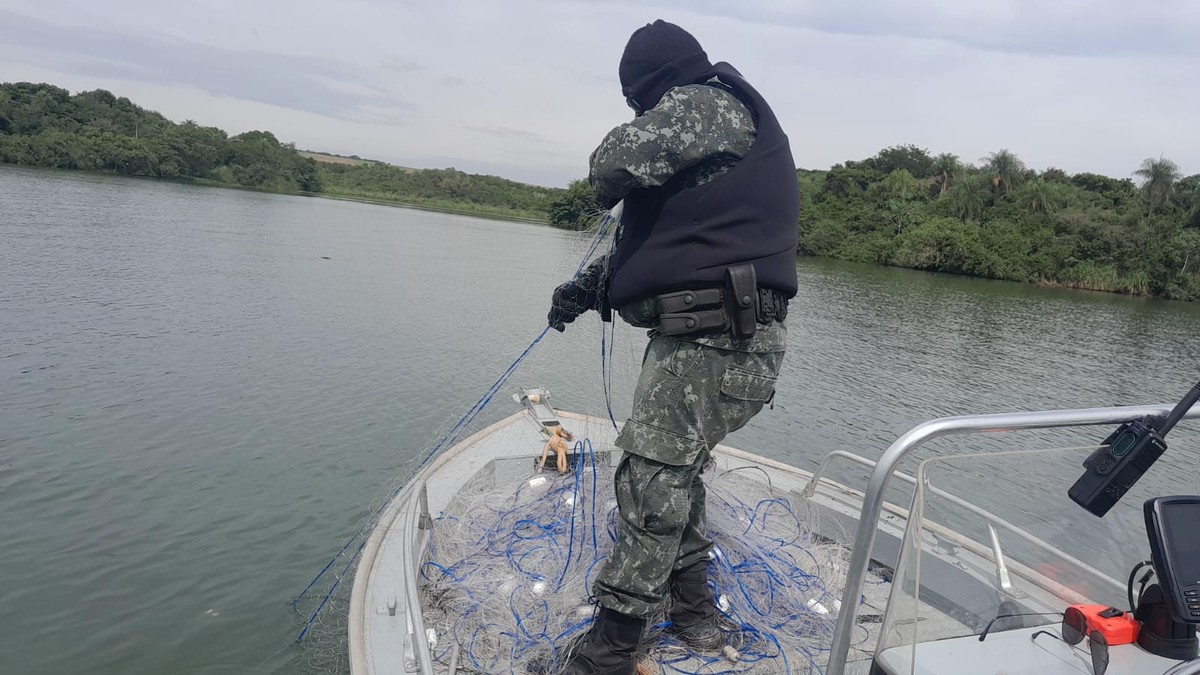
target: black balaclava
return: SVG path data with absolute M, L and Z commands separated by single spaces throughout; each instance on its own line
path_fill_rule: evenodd
M 701 81 L 714 68 L 697 39 L 680 27 L 660 19 L 635 31 L 627 43 L 619 65 L 619 76 L 623 93 L 639 115 L 657 105 L 662 96 L 671 88 Z

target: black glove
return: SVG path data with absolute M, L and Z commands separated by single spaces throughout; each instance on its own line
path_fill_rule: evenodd
M 552 307 L 548 314 L 548 325 L 561 332 L 565 331 L 565 324 L 572 322 L 578 317 L 589 310 L 600 310 L 607 291 L 605 275 L 607 264 L 607 258 L 603 257 L 596 260 L 574 279 L 557 287 L 552 296 Z

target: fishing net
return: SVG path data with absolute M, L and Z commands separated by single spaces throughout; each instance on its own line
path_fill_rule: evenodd
M 616 539 L 618 517 L 613 492 L 610 447 L 597 451 L 587 439 L 578 448 L 582 458 L 569 474 L 535 473 L 515 486 L 496 485 L 490 474 L 469 483 L 434 524 L 429 553 L 421 568 L 426 624 L 437 663 L 468 673 L 526 673 L 548 666 L 551 673 L 571 641 L 590 627 L 595 609 L 589 602 L 591 584 Z M 783 495 L 774 494 L 766 480 L 755 472 L 729 472 L 708 478 L 708 519 L 713 546 L 708 572 L 729 641 L 739 651 L 734 662 L 723 655 L 698 654 L 664 633 L 665 616 L 652 619 L 649 656 L 643 662 L 673 673 L 816 672 L 830 643 L 847 554 L 845 548 L 809 534 L 810 515 Z
M 579 436 L 575 451 L 581 458 L 567 474 L 533 469 L 514 481 L 496 481 L 482 473 L 437 518 L 419 571 L 428 636 L 439 672 L 524 673 L 534 666 L 553 669 L 564 648 L 591 626 L 595 607 L 589 603 L 590 585 L 615 540 L 617 516 L 612 477 L 618 451 L 609 443 Z M 662 672 L 699 673 L 773 672 L 817 672 L 826 659 L 848 554 L 845 549 L 814 536 L 803 503 L 773 492 L 769 479 L 749 470 L 717 475 L 707 470 L 709 534 L 715 544 L 708 569 L 724 624 L 739 653 L 736 660 L 693 653 L 661 631 L 665 620 L 657 620 L 647 644 L 651 662 Z M 647 339 L 645 332 L 620 322 L 602 323 L 593 311 L 570 324 L 562 335 L 545 326 L 543 316 L 528 345 L 499 345 L 466 335 L 463 345 L 473 350 L 471 363 L 494 364 L 480 396 L 477 389 L 457 413 L 446 418 L 431 441 L 400 468 L 389 490 L 378 496 L 354 533 L 293 603 L 304 662 L 311 672 L 349 673 L 346 635 L 349 592 L 361 550 L 384 509 L 415 473 L 460 441 L 516 411 L 511 393 L 535 386 L 551 392 L 551 405 L 615 425 L 627 418 Z M 557 237 L 530 237 L 528 279 L 549 289 L 564 279 L 585 278 L 588 266 L 611 249 L 615 221 L 600 213 L 591 228 Z M 511 333 L 529 332 L 529 317 L 497 315 L 489 321 L 515 321 Z

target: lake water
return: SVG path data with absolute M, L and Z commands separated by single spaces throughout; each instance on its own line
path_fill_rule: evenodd
M 403 468 L 459 417 L 542 330 L 549 293 L 572 270 L 588 239 L 546 227 L 372 205 L 0 166 L 0 673 L 287 673 L 303 669 L 309 659 L 292 645 L 299 625 L 289 603 L 403 475 Z M 951 414 L 1160 402 L 1178 399 L 1200 375 L 1200 307 L 813 260 L 798 260 L 801 294 L 791 306 L 789 350 L 776 403 L 730 442 L 811 469 L 828 450 L 850 449 L 875 458 L 896 436 L 923 419 Z M 513 411 L 506 395 L 518 384 L 549 384 L 560 406 L 604 415 L 599 322 L 590 318 L 545 338 L 493 407 L 497 416 Z M 615 415 L 623 418 L 645 337 L 622 328 L 607 338 Z M 1195 486 L 1197 433 L 1181 428 L 1167 457 L 1146 480 L 1165 492 Z M 999 503 L 1037 499 L 1038 476 L 983 485 Z M 1095 429 L 1064 441 L 1100 440 Z

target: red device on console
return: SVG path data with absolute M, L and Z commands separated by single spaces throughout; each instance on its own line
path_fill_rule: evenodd
M 1135 643 L 1138 636 L 1140 625 L 1134 618 L 1132 613 L 1123 611 L 1106 605 L 1072 605 L 1071 608 L 1079 610 L 1086 618 L 1089 628 L 1103 634 L 1109 646 Z

